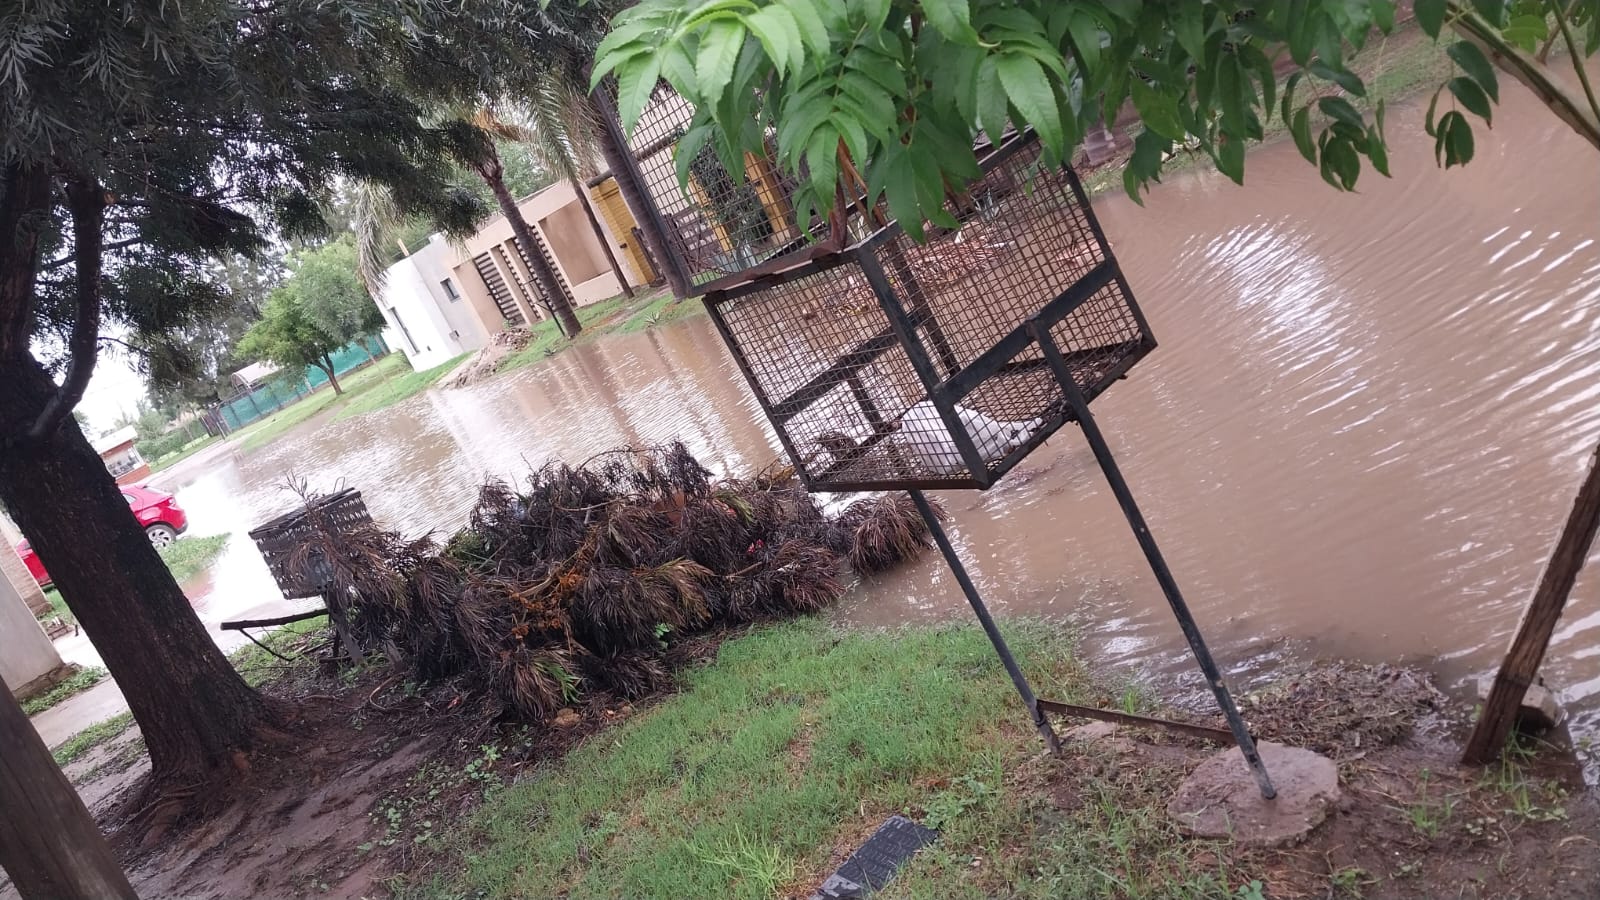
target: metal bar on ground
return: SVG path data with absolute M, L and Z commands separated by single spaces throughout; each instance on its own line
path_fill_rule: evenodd
M 1264 798 L 1274 799 L 1276 792 L 1257 749 L 1199 629 L 1110 449 L 1049 330 L 1034 323 L 1034 336 L 1056 374 L 1057 380 L 1093 452 L 1137 539 L 1195 657 Z
M 1059 740 L 1026 679 L 953 546 L 950 542 L 934 510 L 923 493 L 912 489 L 908 493 L 925 521 L 936 544 L 952 572 L 1033 719 L 1035 725 L 1051 754 L 1059 754 Z
M 1209 726 L 1174 721 L 1160 718 L 1107 710 L 1043 699 L 1037 699 L 1038 706 L 1046 712 L 1062 715 L 1096 719 L 1119 724 L 1155 727 L 1221 743 L 1232 743 L 1234 739 L 1230 731 Z

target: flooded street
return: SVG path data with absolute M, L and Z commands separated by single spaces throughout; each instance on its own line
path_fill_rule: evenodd
M 1594 152 L 1542 107 L 1508 97 L 1466 170 L 1438 171 L 1415 106 L 1390 111 L 1394 181 L 1364 172 L 1359 195 L 1336 194 L 1287 142 L 1254 153 L 1243 190 L 1212 173 L 1174 175 L 1139 208 L 1117 194 L 1096 207 L 1161 346 L 1096 404 L 1096 413 L 1199 621 L 1225 665 L 1238 666 L 1284 643 L 1299 652 L 1430 663 L 1456 686 L 1497 663 L 1568 509 L 1600 427 L 1600 169 Z M 460 526 L 485 476 L 514 477 L 553 456 L 574 463 L 613 446 L 682 440 L 707 467 L 746 473 L 782 454 L 716 334 L 705 320 L 574 348 L 541 365 L 472 389 L 432 392 L 388 411 L 330 424 L 244 457 L 226 453 L 153 482 L 178 494 L 197 534 L 234 533 L 225 555 L 191 594 L 207 623 L 250 615 L 276 592 L 245 531 L 294 504 L 284 479 L 304 476 L 314 489 L 360 488 L 377 520 L 411 534 Z M 1188 666 L 1186 651 L 1154 580 L 1079 434 L 1069 426 L 989 493 L 946 493 L 954 537 L 985 594 L 1002 615 L 1052 615 L 1081 624 L 1091 645 L 1110 658 L 1174 672 Z M 1600 573 L 1592 558 L 1558 632 L 1544 672 L 1575 712 L 1577 732 L 1600 727 Z M 932 554 L 921 564 L 854 588 L 836 613 L 846 622 L 875 625 L 969 616 L 949 574 Z

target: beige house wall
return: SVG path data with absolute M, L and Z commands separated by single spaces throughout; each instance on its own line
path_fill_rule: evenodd
M 570 182 L 560 181 L 522 200 L 519 204 L 524 218 L 543 238 L 555 259 L 557 272 L 570 289 L 579 306 L 614 297 L 622 291 L 621 284 L 611 269 L 603 248 Z M 473 262 L 480 255 L 489 252 L 520 309 L 535 322 L 544 317 L 543 309 L 525 287 L 535 281 L 517 253 L 511 226 L 502 215 L 490 220 L 458 250 L 451 272 L 464 291 L 472 312 L 479 317 L 485 331 L 491 334 L 504 330 L 504 318 Z M 607 232 L 606 242 L 620 260 L 626 256 L 615 237 Z M 630 271 L 626 273 L 632 283 L 641 283 L 641 274 Z
M 17 696 L 27 697 L 58 680 L 63 670 L 62 660 L 18 590 L 9 579 L 0 579 L 0 681 Z

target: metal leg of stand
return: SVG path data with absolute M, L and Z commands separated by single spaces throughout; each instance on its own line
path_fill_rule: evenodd
M 1071 409 L 1131 527 L 1197 661 L 1264 798 L 1274 799 L 1276 792 L 1255 744 L 1236 706 L 1229 690 L 1112 453 L 1068 367 L 1047 331 L 1035 328 L 1035 335 L 1056 374 Z
M 1041 710 L 1029 683 L 1011 653 L 1008 646 L 945 532 L 935 512 L 921 491 L 911 490 L 909 494 L 924 519 L 937 546 L 947 563 L 1027 708 L 1040 735 L 1051 754 L 1058 754 L 1060 749 L 1059 739 Z

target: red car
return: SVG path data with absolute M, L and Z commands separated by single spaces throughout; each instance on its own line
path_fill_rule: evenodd
M 120 489 L 138 521 L 144 528 L 152 544 L 158 549 L 171 545 L 187 527 L 187 517 L 172 495 L 141 485 L 123 485 Z M 38 583 L 47 586 L 53 581 L 26 539 L 17 544 L 17 551 Z

